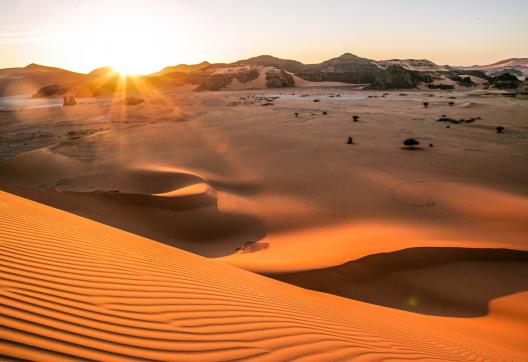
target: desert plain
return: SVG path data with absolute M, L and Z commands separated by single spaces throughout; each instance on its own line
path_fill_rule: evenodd
M 123 93 L 67 107 L 21 108 L 0 112 L 0 242 L 2 277 L 0 284 L 1 352 L 6 359 L 214 361 L 248 359 L 265 361 L 294 360 L 511 360 L 528 360 L 528 99 L 480 89 L 377 91 L 336 84 L 300 86 L 276 89 L 240 89 L 197 92 L 186 87 L 140 94 L 145 102 L 126 106 Z M 420 144 L 409 149 L 402 141 L 414 137 Z M 443 118 L 470 122 L 438 121 Z

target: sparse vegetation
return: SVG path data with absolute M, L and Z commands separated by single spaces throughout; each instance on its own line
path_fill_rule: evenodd
M 359 118 L 359 116 L 355 115 L 353 117 L 353 121 L 356 122 L 358 122 Z
M 323 111 L 322 114 L 323 115 L 327 115 L 328 114 L 327 111 Z
M 474 117 L 467 119 L 462 119 L 464 118 L 459 119 L 459 120 L 447 117 L 444 114 L 441 118 L 437 119 L 437 122 L 447 122 L 455 124 L 470 123 L 472 123 L 476 121 L 482 119 L 479 117 Z
M 348 137 L 347 144 L 353 144 L 353 140 L 352 137 Z
M 449 90 L 453 90 L 454 88 L 454 86 L 449 84 L 428 84 L 428 88 L 431 89 Z
M 320 100 L 318 99 L 314 99 L 313 102 L 320 102 Z
M 429 106 L 429 102 L 423 102 L 423 104 L 424 108 L 428 108 Z
M 299 114 L 300 113 L 296 112 L 294 114 L 297 119 L 299 115 Z
M 497 126 L 496 129 L 497 133 L 502 133 L 504 131 L 504 127 L 502 126 Z
M 455 104 L 455 102 L 451 101 L 447 104 L 449 104 L 449 106 L 454 106 Z

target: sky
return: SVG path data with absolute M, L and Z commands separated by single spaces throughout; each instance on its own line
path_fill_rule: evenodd
M 196 63 L 206 60 L 213 62 L 229 62 L 263 54 L 297 60 L 307 63 L 317 63 L 347 52 L 371 59 L 415 58 L 431 60 L 439 64 L 462 65 L 486 64 L 512 57 L 528 57 L 528 0 L 341 0 L 289 0 L 225 0 L 221 1 L 187 0 L 93 0 L 89 1 L 67 0 L 0 0 L 0 68 L 23 66 L 32 63 L 55 66 L 85 73 L 106 64 L 128 73 L 150 73 L 166 66 L 182 63 Z

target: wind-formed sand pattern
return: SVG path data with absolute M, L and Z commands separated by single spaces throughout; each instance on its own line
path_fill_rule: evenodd
M 426 321 L 415 321 L 410 314 L 317 294 L 222 264 L 125 232 L 5 193 L 0 193 L 1 230 L 1 316 L 2 354 L 7 358 L 46 360 L 94 360 L 117 361 L 121 360 L 210 361 L 246 359 L 263 361 L 298 360 L 308 359 L 313 361 L 352 360 L 368 361 L 384 359 L 413 360 L 507 360 L 508 356 L 455 333 L 447 334 L 441 329 L 432 328 Z

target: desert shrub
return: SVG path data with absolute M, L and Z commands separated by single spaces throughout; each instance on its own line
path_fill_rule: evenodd
M 496 129 L 497 133 L 502 133 L 504 131 L 504 127 L 502 126 L 497 126 Z
M 355 115 L 353 117 L 353 121 L 356 122 L 358 122 L 359 118 L 359 116 Z
M 454 88 L 454 86 L 449 84 L 428 84 L 428 88 L 431 89 L 451 90 L 455 89 Z
M 423 104 L 424 108 L 428 108 L 429 106 L 429 102 L 423 102 Z
M 353 140 L 352 137 L 348 137 L 347 144 L 353 144 Z
M 403 145 L 408 148 L 411 149 L 413 149 L 420 144 L 420 142 L 413 138 L 408 138 L 403 141 Z

